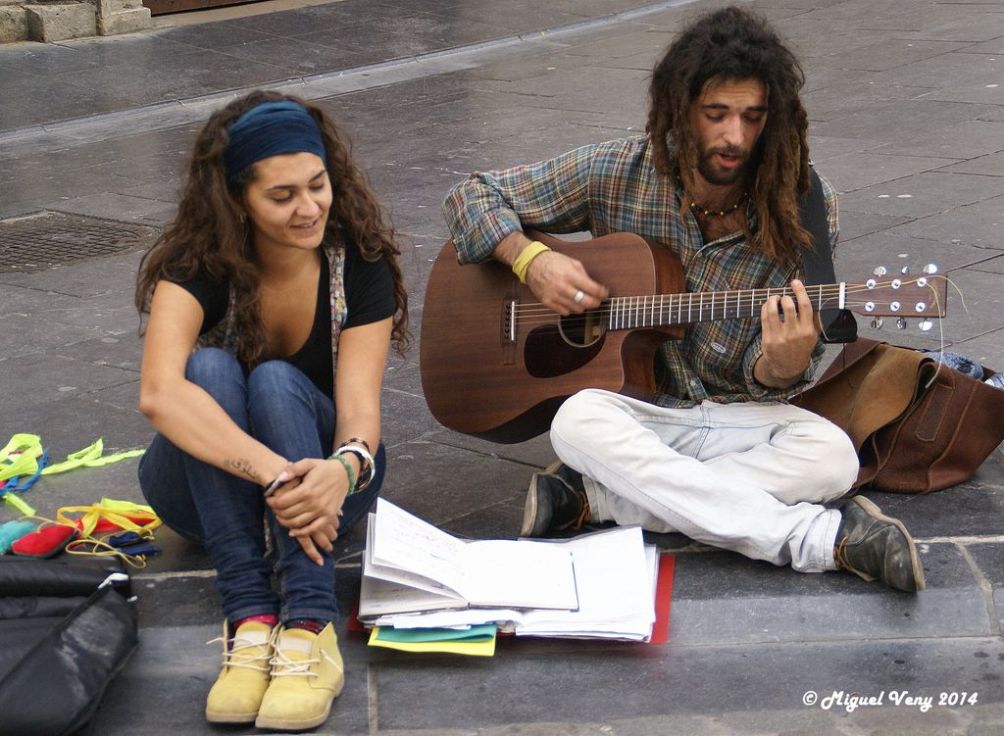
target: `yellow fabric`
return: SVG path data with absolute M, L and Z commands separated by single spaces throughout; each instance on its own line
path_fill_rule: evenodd
M 38 459 L 43 453 L 40 436 L 23 433 L 13 434 L 11 439 L 0 452 L 0 481 L 5 481 L 11 478 L 35 473 L 38 468 Z
M 38 471 L 43 449 L 40 436 L 28 433 L 16 433 L 0 451 L 0 484 L 11 478 L 32 475 Z M 100 467 L 143 454 L 144 450 L 130 450 L 103 456 L 103 440 L 100 438 L 91 445 L 69 455 L 65 461 L 45 468 L 41 471 L 41 475 L 50 475 L 64 472 L 81 467 Z M 6 503 L 23 516 L 35 516 L 37 511 L 15 493 L 7 493 L 2 496 Z
M 86 537 L 91 535 L 100 519 L 104 519 L 128 531 L 133 531 L 148 538 L 152 536 L 151 532 L 163 523 L 150 506 L 131 502 L 105 498 L 97 504 L 86 506 L 69 506 L 60 508 L 57 512 L 57 522 L 74 526 L 79 519 L 81 523 L 81 536 Z M 142 523 L 136 523 L 130 519 L 138 519 Z M 76 518 L 71 518 L 75 514 L 81 514 Z
M 18 433 L 13 435 L 5 447 L 0 450 L 0 484 L 11 478 L 27 475 L 33 475 L 38 469 L 38 461 L 43 453 L 40 436 L 26 433 Z M 37 511 L 24 501 L 18 494 L 9 492 L 2 496 L 7 504 L 24 517 L 34 517 Z
M 99 438 L 96 442 L 89 446 L 68 455 L 65 461 L 47 467 L 42 471 L 42 475 L 50 475 L 64 472 L 81 467 L 100 467 L 126 459 L 141 455 L 146 451 L 141 449 L 124 451 L 103 457 L 103 439 Z
M 512 264 L 512 271 L 517 276 L 521 283 L 526 283 L 526 274 L 532 260 L 542 253 L 550 250 L 550 248 L 539 241 L 533 241 L 523 249 Z

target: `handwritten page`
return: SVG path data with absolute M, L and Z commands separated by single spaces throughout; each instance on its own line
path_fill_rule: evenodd
M 571 552 L 554 545 L 523 540 L 487 540 L 463 542 L 383 499 L 378 499 L 375 513 L 370 515 L 362 576 L 394 584 L 399 588 L 369 588 L 368 592 L 381 594 L 380 612 L 387 614 L 394 612 L 392 598 L 396 597 L 401 604 L 398 613 L 416 610 L 416 605 L 430 610 L 434 599 L 416 594 L 405 595 L 402 588 L 410 588 L 444 598 L 443 608 L 457 607 L 456 600 L 461 599 L 473 607 L 533 608 L 575 609 L 578 603 Z
M 388 581 L 376 577 L 364 575 L 361 582 L 360 605 L 358 614 L 361 619 L 370 619 L 385 615 L 398 614 L 404 612 L 418 612 L 462 608 L 469 606 L 465 598 L 454 595 L 445 595 L 425 590 L 411 585 Z
M 384 499 L 378 498 L 374 518 L 372 539 L 368 538 L 368 548 L 371 552 L 372 563 L 383 568 L 392 568 L 405 573 L 410 573 L 435 582 L 463 596 L 459 589 L 465 577 L 463 563 L 464 543 L 430 524 L 410 514 Z

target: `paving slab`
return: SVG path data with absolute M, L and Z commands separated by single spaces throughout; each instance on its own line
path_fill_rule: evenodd
M 0 110 L 0 219 L 49 207 L 159 227 L 171 217 L 192 136 L 209 111 L 248 85 L 271 84 L 306 94 L 343 124 L 400 233 L 415 343 L 407 357 L 392 356 L 385 381 L 386 497 L 461 537 L 512 538 L 517 535 L 527 479 L 554 459 L 546 435 L 518 445 L 497 445 L 442 429 L 424 405 L 418 360 L 425 281 L 446 232 L 439 210 L 445 189 L 471 171 L 539 160 L 578 145 L 644 130 L 646 77 L 653 61 L 690 17 L 721 2 L 647 3 L 628 0 L 561 0 L 531 10 L 517 0 L 344 0 L 300 9 L 48 47 L 33 43 L 0 48 L 0 65 L 18 103 Z M 885 511 L 902 519 L 918 541 L 930 588 L 917 596 L 902 595 L 845 574 L 804 575 L 695 544 L 681 535 L 650 535 L 650 540 L 677 555 L 670 639 L 664 646 L 506 639 L 490 661 L 374 650 L 339 622 L 349 686 L 319 734 L 609 734 L 997 734 L 1004 731 L 1004 578 L 1004 457 L 998 449 L 968 483 L 923 497 L 867 492 Z M 809 81 L 810 143 L 817 166 L 842 192 L 837 274 L 852 279 L 879 265 L 937 261 L 963 292 L 949 295 L 949 314 L 935 334 L 862 327 L 862 335 L 918 347 L 945 347 L 1004 369 L 1003 248 L 1000 243 L 1004 106 L 997 92 L 1004 14 L 999 3 L 912 3 L 907 0 L 755 0 L 800 50 Z M 141 341 L 131 295 L 140 248 L 28 273 L 0 272 L 0 312 L 8 337 L 0 364 L 5 401 L 0 436 L 36 430 L 59 458 L 103 436 L 109 450 L 145 445 L 153 432 L 136 408 Z M 221 733 L 204 722 L 201 705 L 218 661 L 219 605 L 209 562 L 201 548 L 161 529 L 162 554 L 133 576 L 141 619 L 140 649 L 109 690 L 92 730 L 109 734 Z M 140 501 L 134 459 L 46 478 L 25 497 L 47 515 L 61 506 L 111 497 Z M 357 599 L 364 534 L 360 526 L 337 540 L 337 598 L 346 613 Z M 976 705 L 938 705 L 942 693 L 979 693 Z M 930 709 L 890 701 L 903 692 L 934 699 Z M 847 706 L 839 693 L 879 698 L 882 705 Z M 143 83 L 128 80 L 128 69 L 142 72 Z

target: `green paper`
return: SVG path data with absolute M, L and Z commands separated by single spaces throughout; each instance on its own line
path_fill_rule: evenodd
M 476 625 L 466 629 L 440 628 L 418 628 L 408 629 L 400 628 L 380 627 L 376 639 L 385 641 L 417 643 L 443 641 L 462 641 L 472 643 L 491 640 L 496 635 L 496 626 L 492 624 Z

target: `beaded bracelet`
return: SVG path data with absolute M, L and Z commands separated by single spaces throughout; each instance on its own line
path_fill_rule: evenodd
M 355 437 L 351 437 L 340 444 L 336 449 L 336 451 L 348 445 L 353 444 L 358 444 L 365 448 L 368 452 L 372 452 L 372 451 L 368 443 L 365 439 Z
M 330 456 L 328 459 L 337 461 L 343 466 L 347 474 L 348 482 L 348 491 L 346 495 L 351 495 L 357 491 L 355 474 L 351 465 L 344 457 L 336 453 Z
M 343 443 L 335 452 L 335 456 L 341 456 L 347 453 L 352 453 L 358 458 L 360 466 L 357 491 L 365 490 L 369 485 L 374 475 L 374 459 L 368 450 L 356 445 Z

